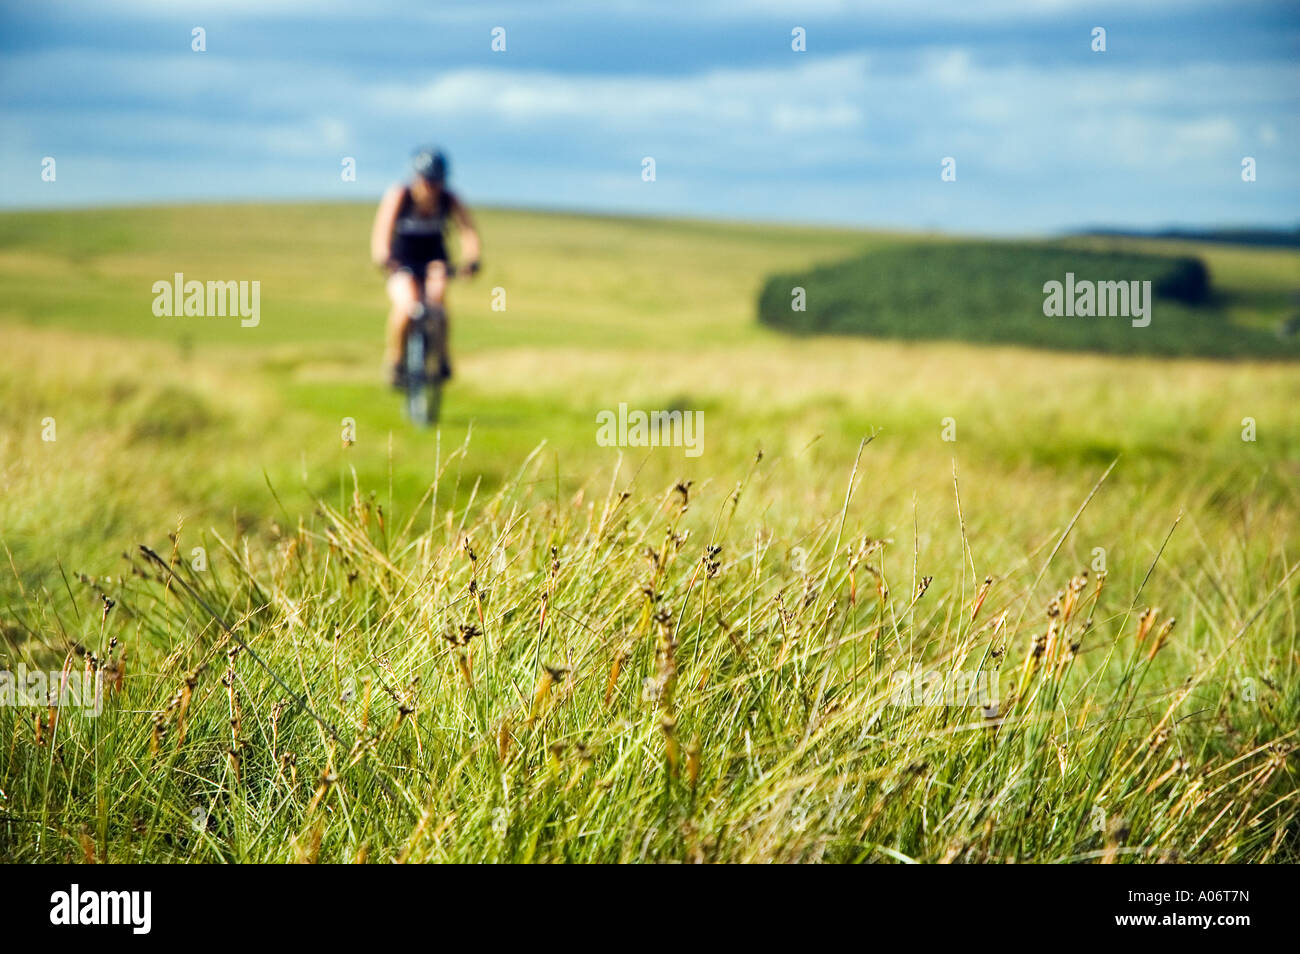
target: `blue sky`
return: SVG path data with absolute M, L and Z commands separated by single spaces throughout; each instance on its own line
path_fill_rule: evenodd
M 454 184 L 469 202 L 998 233 L 1048 232 L 1075 227 L 1258 224 L 1294 227 L 1300 217 L 1300 2 L 1139 0 L 982 0 L 886 2 L 696 0 L 690 3 L 563 0 L 499 3 L 336 3 L 331 0 L 230 0 L 188 4 L 161 0 L 20 4 L 6 2 L 0 21 L 0 205 L 34 207 L 229 199 L 372 199 L 402 175 L 414 145 L 438 142 L 451 154 Z M 1257 182 L 1241 181 L 1242 157 L 1257 159 Z M 1096 25 L 1107 29 L 1105 54 L 1089 48 Z M 941 182 L 940 162 L 955 157 L 957 181 Z M 806 29 L 807 52 L 791 50 L 791 29 Z M 193 27 L 206 30 L 206 53 L 190 50 Z M 491 51 L 491 30 L 506 29 L 506 52 Z M 344 156 L 356 159 L 356 182 L 339 177 Z M 58 178 L 42 182 L 41 162 L 54 156 Z M 656 159 L 656 181 L 641 180 L 645 156 Z

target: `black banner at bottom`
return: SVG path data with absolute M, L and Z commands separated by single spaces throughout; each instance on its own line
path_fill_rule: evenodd
M 226 942 L 304 941 L 309 934 L 340 941 L 351 936 L 375 938 L 377 929 L 405 932 L 421 924 L 493 925 L 494 938 L 515 928 L 523 939 L 570 923 L 595 939 L 660 917 L 674 934 L 691 921 L 692 940 L 701 941 L 715 931 L 733 938 L 737 931 L 816 930 L 853 920 L 855 931 L 921 932 L 927 941 L 962 940 L 1000 935 L 1005 929 L 1046 931 L 1078 941 L 1126 935 L 1184 943 L 1193 936 L 1228 944 L 1262 930 L 1280 931 L 1290 920 L 1290 868 L 1233 866 L 1024 866 L 928 868 L 876 866 L 813 871 L 629 871 L 594 882 L 587 872 L 469 869 L 418 871 L 396 866 L 352 867 L 94 867 L 0 866 L 6 943 L 26 937 L 96 941 L 110 937 L 129 946 L 208 935 Z

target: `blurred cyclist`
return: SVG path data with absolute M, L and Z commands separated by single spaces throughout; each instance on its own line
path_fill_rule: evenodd
M 371 236 L 371 252 L 374 262 L 388 271 L 387 290 L 391 305 L 387 326 L 385 362 L 392 371 L 392 384 L 402 386 L 402 350 L 407 320 L 423 306 L 442 315 L 444 325 L 441 372 L 444 379 L 451 376 L 444 302 L 447 282 L 451 272 L 445 238 L 447 219 L 453 218 L 458 229 L 461 252 L 466 262 L 460 273 L 472 276 L 479 269 L 480 243 L 471 216 L 458 197 L 447 188 L 448 164 L 445 154 L 433 148 L 421 148 L 412 159 L 413 178 L 409 184 L 396 184 L 387 190 L 378 209 Z

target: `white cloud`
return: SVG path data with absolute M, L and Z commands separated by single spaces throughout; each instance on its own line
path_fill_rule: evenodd
M 388 84 L 373 90 L 375 106 L 393 113 L 415 110 L 438 116 L 474 115 L 527 125 L 569 120 L 618 130 L 699 123 L 705 129 L 764 126 L 781 130 L 846 129 L 862 124 L 862 108 L 852 97 L 865 91 L 866 56 L 852 55 L 809 61 L 789 68 L 725 69 L 681 76 L 560 74 L 551 72 L 475 69 L 451 71 L 425 84 Z
M 787 16 L 795 23 L 814 18 L 871 19 L 894 22 L 938 22 L 957 23 L 1010 21 L 1018 23 L 1041 18 L 1082 15 L 1101 16 L 1132 11 L 1133 0 L 703 0 L 692 4 L 693 11 L 701 16 L 748 18 L 759 16 Z M 1143 0 L 1142 7 L 1148 13 L 1174 11 L 1185 14 L 1199 7 L 1213 6 L 1217 0 Z M 1268 0 L 1238 0 L 1240 7 L 1267 5 Z

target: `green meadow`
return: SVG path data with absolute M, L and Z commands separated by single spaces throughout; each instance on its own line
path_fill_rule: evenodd
M 843 262 L 821 265 L 805 272 L 771 276 L 760 295 L 759 314 L 765 324 L 794 333 L 858 335 L 916 340 L 940 339 L 1134 355 L 1295 360 L 1300 356 L 1300 336 L 1295 333 L 1294 294 L 1281 271 L 1272 287 L 1214 286 L 1212 275 L 1200 257 L 1136 251 L 1130 241 L 1107 248 L 1095 239 L 1083 244 L 1078 239 L 1036 243 L 978 241 L 900 244 Z
M 370 206 L 285 204 L 0 213 L 0 560 L 0 669 L 92 671 L 106 686 L 102 713 L 34 705 L 0 706 L 0 857 L 22 861 L 1300 861 L 1296 799 L 1300 582 L 1300 368 L 1273 329 L 1288 318 L 1300 270 L 1297 250 L 1108 238 L 1053 243 L 1034 296 L 1007 291 L 1013 336 L 974 333 L 959 312 L 971 295 L 995 319 L 1007 276 L 1028 274 L 991 243 L 966 243 L 955 267 L 945 238 L 836 229 L 480 210 L 484 272 L 449 291 L 456 372 L 437 432 L 409 429 L 380 368 L 384 283 L 367 258 Z M 1102 318 L 1085 341 L 1055 340 L 1041 311 L 1041 282 L 1062 277 L 1073 251 L 1143 260 L 1194 255 L 1208 268 L 1213 296 L 1193 334 L 1169 336 L 1158 299 L 1149 329 Z M 189 280 L 260 281 L 260 323 L 248 328 L 232 317 L 155 317 L 152 286 L 180 272 Z M 597 415 L 619 407 L 703 411 L 702 451 L 598 445 Z M 820 274 L 848 309 L 872 302 L 887 326 L 780 328 L 759 320 L 760 302 L 802 276 L 816 310 Z M 999 687 L 997 707 L 898 703 L 899 673 L 983 673 Z M 943 293 L 900 310 L 898 289 L 925 289 L 927 275 Z

